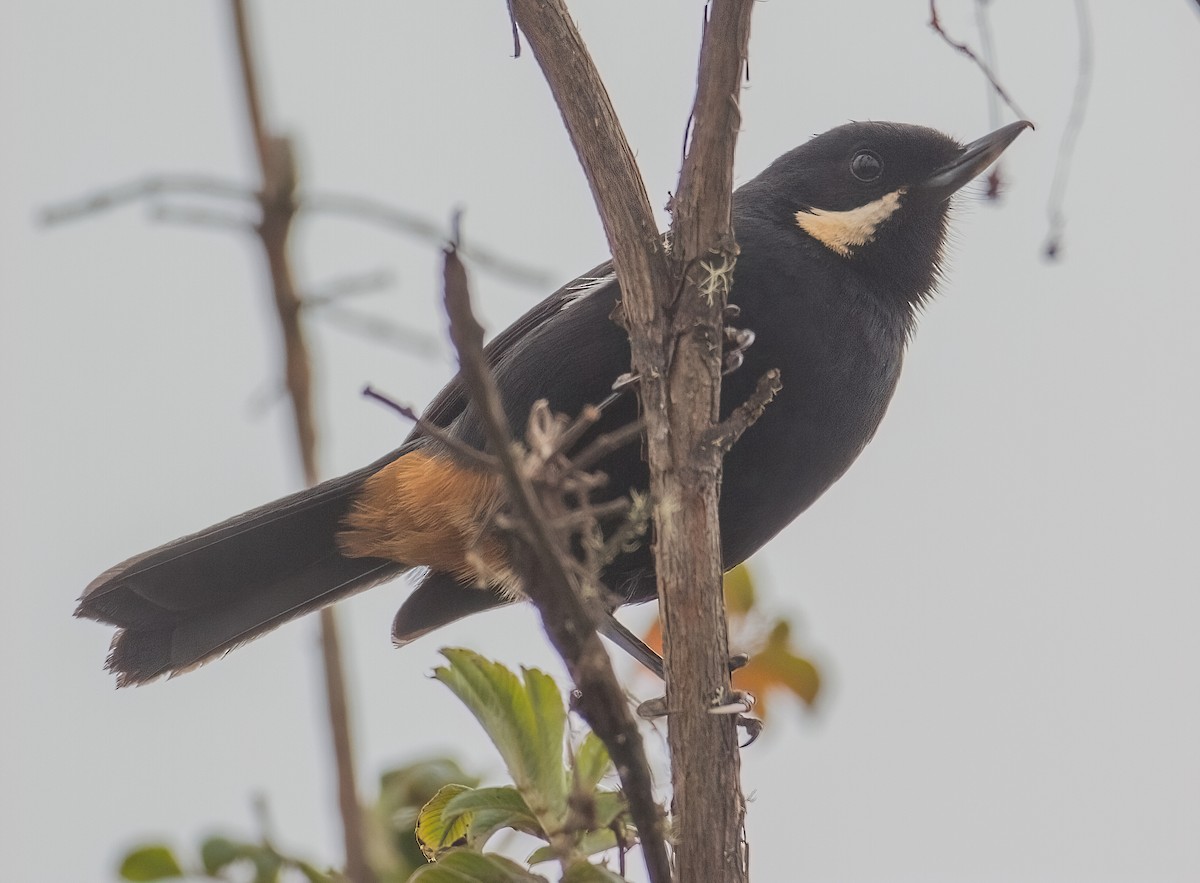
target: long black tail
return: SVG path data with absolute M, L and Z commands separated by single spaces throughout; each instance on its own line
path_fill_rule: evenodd
M 375 558 L 346 558 L 337 551 L 336 536 L 355 494 L 369 475 L 404 452 L 402 448 L 368 467 L 282 499 L 130 559 L 105 572 L 86 588 L 75 615 L 118 626 L 106 667 L 117 675 L 119 687 L 190 669 L 292 619 L 392 577 L 405 568 L 396 562 Z

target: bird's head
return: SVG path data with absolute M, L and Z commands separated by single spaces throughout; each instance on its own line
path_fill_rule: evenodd
M 942 253 L 950 196 L 987 168 L 1030 122 L 1015 122 L 965 146 L 935 130 L 919 126 L 879 122 L 860 122 L 844 125 L 818 136 L 779 158 L 749 185 L 764 198 L 775 221 L 795 226 L 838 258 L 877 278 L 908 303 L 918 303 L 933 290 Z

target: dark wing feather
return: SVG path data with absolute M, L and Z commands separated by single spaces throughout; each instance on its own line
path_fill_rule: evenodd
M 405 444 L 365 468 L 289 496 L 122 562 L 93 581 L 82 595 L 76 615 L 119 626 L 108 664 L 123 683 L 138 683 L 195 666 L 300 615 L 333 602 L 402 572 L 404 565 L 380 559 L 342 557 L 335 539 L 351 503 L 367 477 L 419 444 L 420 432 L 413 432 Z M 503 360 L 526 336 L 552 320 L 584 287 L 586 277 L 564 287 L 529 311 L 488 345 L 487 354 L 493 365 Z M 468 401 L 461 381 L 457 377 L 443 389 L 426 410 L 426 418 L 439 425 L 448 425 L 464 412 Z M 461 606 L 478 610 L 479 593 L 465 598 Z M 606 275 L 609 265 L 601 265 L 591 275 Z

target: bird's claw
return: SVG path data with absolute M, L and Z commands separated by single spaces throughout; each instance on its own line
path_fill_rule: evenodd
M 746 731 L 746 741 L 740 743 L 739 747 L 744 748 L 749 746 L 755 742 L 761 734 L 764 727 L 764 722 L 759 719 L 750 717 L 746 715 L 738 715 L 736 723 L 740 727 Z
M 646 720 L 651 720 L 667 716 L 668 712 L 665 695 L 642 701 L 636 708 L 636 712 L 639 717 Z
M 741 715 L 750 712 L 756 703 L 756 697 L 748 691 L 725 689 L 713 701 L 708 709 L 709 714 L 736 714 Z
M 640 380 L 640 376 L 634 372 L 627 372 L 618 376 L 610 388 L 613 393 L 622 393 L 637 385 Z
M 754 743 L 760 735 L 764 725 L 762 720 L 747 716 L 756 703 L 756 696 L 747 691 L 729 689 L 725 691 L 708 710 L 710 714 L 736 714 L 736 725 L 746 731 L 746 740 L 738 746 L 744 748 Z M 739 657 L 735 657 L 730 660 L 731 665 Z M 742 656 L 747 662 L 749 657 Z
M 746 737 L 744 742 L 739 743 L 739 747 L 744 748 L 754 743 L 759 737 L 764 727 L 763 721 L 745 714 L 755 705 L 755 698 L 752 694 L 742 691 L 727 691 L 708 711 L 713 714 L 736 713 L 736 725 L 745 731 Z M 644 701 L 638 705 L 636 711 L 639 717 L 646 720 L 652 720 L 665 717 L 669 714 L 665 695 Z
M 723 330 L 722 374 L 729 374 L 741 367 L 744 361 L 745 352 L 753 343 L 755 339 L 755 333 L 748 329 L 739 329 L 726 325 Z

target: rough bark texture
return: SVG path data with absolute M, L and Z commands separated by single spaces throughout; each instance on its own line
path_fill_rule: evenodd
M 738 753 L 733 717 L 709 715 L 707 708 L 729 688 L 727 639 L 721 592 L 720 536 L 717 515 L 722 451 L 710 442 L 719 407 L 722 311 L 735 252 L 730 226 L 733 151 L 739 122 L 738 87 L 745 65 L 752 0 L 715 0 L 705 27 L 692 138 L 674 205 L 673 254 L 665 254 L 640 175 L 600 78 L 561 0 L 512 0 L 510 7 L 546 77 L 596 199 L 622 287 L 624 311 L 631 338 L 633 368 L 639 375 L 655 512 L 657 568 L 664 629 L 676 837 L 676 879 L 683 881 L 740 881 L 746 879 Z
M 712 428 L 719 418 L 723 313 L 736 254 L 731 227 L 732 162 L 740 118 L 738 95 L 746 57 L 752 3 L 747 0 L 716 1 L 705 27 L 691 141 L 673 204 L 672 252 L 684 282 L 674 305 L 667 307 L 666 374 L 661 418 L 649 444 L 652 495 L 657 504 L 657 567 L 666 664 L 674 813 L 679 829 L 678 880 L 747 880 L 739 754 L 734 717 L 710 715 L 706 709 L 729 687 L 727 630 L 721 585 L 720 527 L 717 516 L 723 451 L 712 442 Z
M 638 830 L 649 878 L 654 883 L 670 883 L 671 875 L 663 818 L 653 794 L 653 784 L 637 725 L 596 630 L 596 613 L 588 610 L 589 595 L 581 590 L 577 568 L 572 566 L 570 537 L 552 528 L 570 512 L 561 490 L 546 486 L 541 494 L 518 462 L 499 393 L 483 351 L 483 331 L 471 309 L 466 273 L 454 247 L 445 251 L 444 292 L 451 337 L 459 357 L 462 379 L 482 415 L 496 469 L 505 482 L 514 514 L 518 517 L 524 542 L 514 542 L 515 564 L 526 577 L 525 588 L 542 617 L 548 635 L 567 666 L 578 692 L 574 705 L 608 749 L 618 773 L 634 823 Z M 598 592 L 590 592 L 592 604 L 599 604 Z

